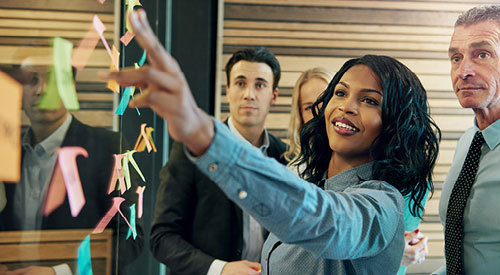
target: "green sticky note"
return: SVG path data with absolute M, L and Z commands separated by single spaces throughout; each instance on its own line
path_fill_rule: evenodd
M 132 12 L 134 7 L 137 6 L 142 6 L 142 4 L 138 1 L 140 0 L 127 0 L 126 4 L 127 8 L 126 17 L 126 29 L 131 32 L 132 32 L 132 29 L 128 17 L 129 19 L 129 13 Z
M 40 109 L 60 109 L 61 100 L 59 96 L 56 82 L 55 75 L 54 67 L 53 66 L 47 75 L 47 80 L 45 84 L 44 91 L 41 95 L 37 103 L 37 107 Z
M 76 93 L 76 89 L 74 84 L 71 61 L 72 55 L 73 44 L 65 39 L 59 37 L 55 37 L 53 43 L 53 56 L 55 76 L 57 87 L 58 93 L 61 99 L 65 106 L 69 110 L 79 110 L 79 105 Z

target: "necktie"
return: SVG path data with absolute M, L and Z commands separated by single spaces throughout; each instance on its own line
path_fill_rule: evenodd
M 480 131 L 476 132 L 457 180 L 452 190 L 448 205 L 445 227 L 445 246 L 446 268 L 447 274 L 453 275 L 458 274 L 464 274 L 463 269 L 463 216 L 466 203 L 478 169 L 479 161 L 481 154 L 481 148 L 485 141 Z

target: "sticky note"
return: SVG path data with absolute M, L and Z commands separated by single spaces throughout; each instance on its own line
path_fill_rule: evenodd
M 112 64 L 118 64 L 118 62 L 114 60 L 113 54 L 112 53 L 106 40 L 104 36 L 105 26 L 102 22 L 98 17 L 96 14 L 93 18 L 93 23 L 94 27 L 101 39 L 112 61 Z M 118 70 L 118 67 L 115 68 Z
M 99 35 L 93 26 L 90 29 L 82 39 L 79 43 L 78 47 L 73 51 L 72 60 L 72 65 L 79 70 L 83 69 L 87 63 L 99 40 Z
M 58 93 L 61 99 L 65 106 L 69 110 L 79 110 L 79 105 L 76 93 L 76 89 L 74 83 L 71 61 L 71 57 L 73 45 L 72 43 L 64 39 L 59 37 L 54 38 L 53 46 L 54 54 L 53 53 L 54 61 L 54 68 L 56 81 L 57 85 Z
M 143 181 L 145 182 L 145 179 L 141 171 L 138 166 L 133 157 L 133 154 L 137 151 L 131 150 L 133 151 L 126 151 L 125 156 L 122 160 L 122 168 L 126 184 L 127 190 L 131 188 L 131 183 L 130 172 L 128 164 L 130 162 L 133 166 Z
M 90 244 L 90 235 L 87 235 L 85 239 L 83 240 L 78 249 L 78 258 L 77 262 L 78 268 L 78 274 L 81 275 L 92 275 L 91 257 Z
M 146 51 L 147 50 L 144 50 L 143 55 L 142 55 L 140 60 L 136 63 L 140 66 L 143 66 L 146 60 L 146 54 L 147 56 Z
M 132 12 L 135 6 L 142 6 L 142 4 L 138 1 L 140 0 L 127 0 L 126 4 L 127 6 L 126 17 L 126 29 L 131 32 L 132 32 L 132 28 L 129 21 L 129 13 Z
M 105 215 L 100 221 L 94 229 L 92 233 L 93 234 L 97 234 L 102 233 L 113 217 L 115 216 L 116 212 L 119 212 L 121 216 L 122 216 L 129 227 L 134 233 L 135 231 L 131 226 L 126 218 L 123 214 L 120 209 L 121 204 L 125 199 L 121 197 L 113 197 L 112 200 L 113 200 L 113 204 Z
M 116 190 L 120 190 L 122 195 L 126 190 L 125 183 L 122 168 L 122 160 L 125 156 L 125 154 L 114 154 L 114 159 L 115 159 L 114 163 L 114 167 L 111 180 L 108 189 L 108 194 L 109 194 L 114 191 L 116 187 L 116 182 L 118 178 L 119 184 L 120 183 Z
M 151 126 L 146 128 L 146 124 L 144 122 L 141 126 L 140 134 L 138 138 L 134 147 L 134 148 L 137 152 L 141 152 L 144 151 L 145 147 L 147 147 L 149 153 L 152 150 L 157 151 L 154 143 L 151 134 L 154 130 Z
M 135 161 L 134 157 L 133 159 L 133 154 L 137 151 L 133 150 L 131 151 L 127 151 L 127 156 L 128 162 L 130 162 L 139 175 L 143 181 L 144 183 L 145 181 L 145 179 L 139 167 Z
M 128 31 L 120 38 L 120 40 L 126 47 L 134 37 L 135 36 L 132 32 Z M 125 19 L 128 20 L 128 19 L 129 18 Z
M 78 169 L 76 163 L 76 158 L 79 154 L 85 157 L 88 157 L 88 153 L 84 148 L 80 147 L 73 146 L 69 146 L 58 149 L 59 153 L 58 152 L 57 163 L 59 164 L 63 176 L 67 194 L 72 216 L 75 217 L 79 214 L 85 203 L 85 199 L 79 175 Z
M 136 229 L 136 213 L 135 204 L 134 204 L 129 207 L 130 211 L 130 217 L 129 221 L 130 221 L 131 228 L 129 228 L 126 238 L 127 239 L 132 235 L 134 240 L 135 240 L 137 236 Z
M 99 3 L 104 4 L 104 2 L 107 0 L 98 0 Z
M 2 100 L 0 100 L 0 156 L 0 181 L 6 181 L 17 182 L 20 180 L 21 154 L 21 113 L 22 91 L 22 85 L 5 73 L 0 71 L 0 92 L 2 95 Z
M 57 160 L 56 159 L 56 164 L 53 171 L 52 175 L 44 201 L 42 205 L 42 209 L 41 211 L 44 216 L 48 216 L 56 209 L 63 204 L 66 196 L 66 190 L 63 177 L 62 172 Z
M 47 75 L 47 80 L 45 86 L 44 91 L 41 95 L 37 103 L 37 107 L 40 109 L 50 109 L 55 110 L 60 108 L 61 104 L 61 98 L 60 100 L 56 79 L 56 75 L 55 70 L 53 65 Z
M 119 94 L 120 92 L 120 87 L 118 83 L 114 80 L 109 79 L 107 83 L 107 88 Z M 119 52 L 113 44 L 112 49 L 112 53 L 114 58 L 114 62 L 118 62 L 120 53 Z M 111 72 L 118 71 L 119 65 L 118 63 L 114 64 L 112 63 L 113 61 L 112 59 L 110 66 L 110 70 Z
M 124 88 L 123 94 L 118 107 L 116 111 L 115 110 L 115 114 L 122 115 L 123 115 L 124 112 L 128 105 L 131 95 L 135 89 L 135 87 L 131 86 Z
M 143 213 L 143 194 L 146 187 L 147 186 L 138 186 L 136 192 L 138 195 L 138 208 L 137 210 L 138 218 L 141 218 Z

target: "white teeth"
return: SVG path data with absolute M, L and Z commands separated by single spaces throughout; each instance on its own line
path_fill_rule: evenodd
M 341 122 L 335 122 L 334 124 L 335 126 L 343 128 L 349 130 L 353 131 L 357 131 L 357 129 L 350 126 Z

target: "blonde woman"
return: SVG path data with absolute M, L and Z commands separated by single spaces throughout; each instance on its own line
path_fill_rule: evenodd
M 300 130 L 303 124 L 313 118 L 312 109 L 312 105 L 323 91 L 326 89 L 333 77 L 333 73 L 322 67 L 316 67 L 307 70 L 302 73 L 297 80 L 292 93 L 292 98 L 291 113 L 288 133 L 290 145 L 288 149 L 284 154 L 285 159 L 289 162 L 293 161 L 299 154 L 300 150 Z

